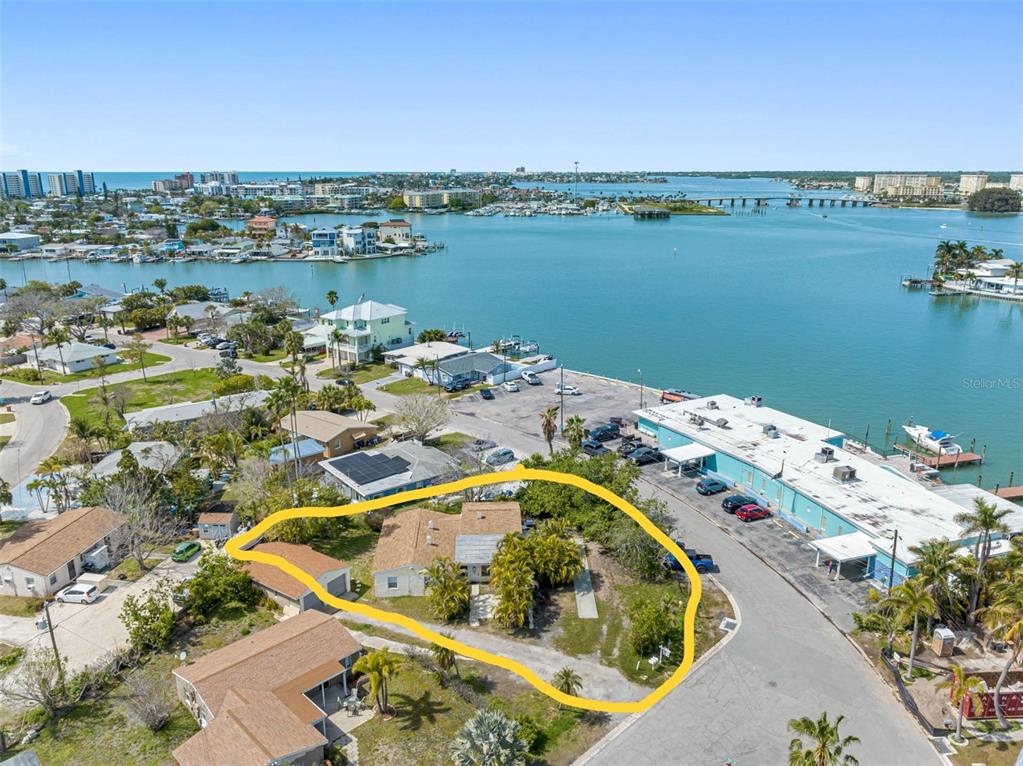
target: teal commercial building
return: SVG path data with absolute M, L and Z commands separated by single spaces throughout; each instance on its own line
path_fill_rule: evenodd
M 879 455 L 866 455 L 858 445 L 848 444 L 844 433 L 765 406 L 759 396 L 742 399 L 724 394 L 635 411 L 639 430 L 655 439 L 667 459 L 666 466 L 697 466 L 708 476 L 719 479 L 743 493 L 757 498 L 758 503 L 812 538 L 809 544 L 827 558 L 845 566 L 848 575 L 857 567 L 861 575 L 887 582 L 890 578 L 897 584 L 914 573 L 912 547 L 931 539 L 944 539 L 961 544 L 965 555 L 977 538 L 967 535 L 954 517 L 973 507 L 973 498 L 978 496 L 1011 510 L 1005 520 L 1013 532 L 1023 530 L 1023 509 L 978 488 L 968 487 L 969 491 L 934 491 L 892 467 Z

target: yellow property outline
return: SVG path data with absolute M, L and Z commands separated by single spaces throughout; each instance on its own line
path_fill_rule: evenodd
M 403 627 L 421 638 L 448 648 L 463 656 L 499 667 L 518 675 L 538 690 L 559 703 L 582 709 L 612 713 L 638 713 L 650 708 L 681 683 L 693 664 L 695 645 L 695 621 L 702 590 L 699 574 L 684 552 L 633 505 L 607 489 L 575 475 L 541 469 L 527 469 L 519 466 L 511 470 L 468 477 L 460 480 L 343 506 L 329 507 L 298 507 L 275 512 L 249 530 L 230 539 L 225 546 L 227 553 L 236 559 L 253 561 L 275 566 L 304 584 L 325 603 L 342 610 Z M 277 523 L 297 518 L 347 516 L 487 485 L 526 480 L 547 481 L 574 486 L 595 495 L 627 514 L 680 562 L 690 582 L 691 588 L 684 615 L 683 657 L 679 666 L 664 683 L 639 701 L 629 702 L 604 701 L 566 694 L 558 690 L 522 664 L 509 658 L 469 646 L 430 629 L 410 617 L 332 596 L 309 574 L 280 556 L 261 552 L 242 550 L 243 546 L 257 539 Z

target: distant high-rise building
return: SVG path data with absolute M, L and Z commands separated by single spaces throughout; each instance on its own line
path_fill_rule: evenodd
M 899 198 L 928 197 L 942 197 L 944 192 L 939 176 L 929 176 L 924 174 L 889 173 L 887 174 L 875 174 L 872 193 L 885 196 Z
M 1008 188 L 1014 190 L 1023 192 L 1023 174 L 1010 174 L 1008 185 Z
M 179 182 L 175 179 L 154 180 L 151 184 L 152 191 L 159 193 L 166 193 L 179 190 Z
M 871 190 L 873 183 L 873 177 L 868 175 L 864 176 L 856 176 L 854 180 L 853 189 L 858 192 L 868 192 Z
M 83 196 L 94 194 L 96 190 L 93 173 L 78 170 L 60 173 L 48 173 L 48 196 L 62 197 L 79 195 Z
M 968 195 L 981 191 L 987 186 L 988 176 L 986 173 L 970 173 L 961 175 L 959 185 L 959 190 L 961 194 Z
M 22 169 L 15 171 L 2 173 L 2 191 L 4 197 L 30 198 L 43 196 L 43 186 L 40 173 Z
M 227 185 L 236 185 L 240 182 L 237 171 L 208 171 L 201 174 L 201 182 L 205 184 L 208 183 L 217 183 Z
M 194 187 L 194 175 L 190 172 L 187 171 L 174 176 L 180 190 L 187 190 Z

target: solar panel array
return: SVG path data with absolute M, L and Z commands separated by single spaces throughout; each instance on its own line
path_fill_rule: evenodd
M 352 481 L 361 486 L 381 480 L 407 471 L 410 465 L 409 461 L 399 457 L 380 454 L 355 453 L 333 461 L 331 465 L 349 477 Z

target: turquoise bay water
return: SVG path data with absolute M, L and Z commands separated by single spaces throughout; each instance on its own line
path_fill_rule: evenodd
M 773 206 L 764 216 L 676 217 L 668 221 L 637 222 L 626 216 L 520 218 L 410 215 L 415 231 L 446 243 L 449 249 L 425 256 L 340 265 L 328 263 L 176 264 L 70 264 L 73 279 L 132 289 L 164 276 L 172 285 L 197 282 L 228 288 L 232 295 L 276 284 L 292 290 L 305 306 L 325 306 L 324 293 L 335 288 L 347 302 L 361 294 L 406 306 L 418 327 L 465 327 L 478 345 L 512 332 L 538 340 L 569 367 L 635 381 L 659 387 L 683 387 L 702 393 L 760 394 L 771 405 L 862 437 L 869 424 L 871 441 L 880 445 L 888 418 L 896 428 L 908 419 L 954 433 L 964 447 L 987 445 L 987 463 L 978 471 L 959 470 L 956 480 L 975 480 L 980 472 L 984 486 L 1005 485 L 1012 470 L 1017 484 L 1023 482 L 1023 305 L 980 298 L 936 298 L 899 288 L 900 275 L 924 275 L 938 239 L 951 238 L 1003 248 L 1007 256 L 1023 259 L 1023 217 L 985 217 L 955 211 L 830 208 L 795 209 Z M 24 263 L 29 277 L 66 281 L 68 264 L 31 261 Z M 725 191 L 787 191 L 787 186 L 762 179 L 717 182 Z M 319 225 L 358 221 L 358 217 L 319 215 L 288 219 Z M 11 285 L 22 284 L 22 264 L 2 262 L 0 273 Z M 712 191 L 710 179 L 683 179 L 703 187 L 692 191 Z

